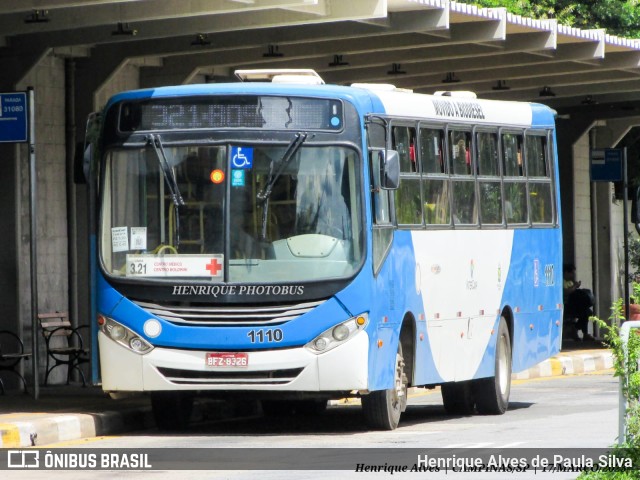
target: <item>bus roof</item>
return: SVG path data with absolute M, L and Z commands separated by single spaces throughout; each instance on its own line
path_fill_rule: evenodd
M 545 105 L 521 102 L 476 99 L 465 95 L 460 97 L 454 96 L 420 94 L 405 90 L 396 89 L 386 84 L 380 89 L 376 85 L 360 84 L 352 86 L 292 84 L 277 84 L 265 82 L 236 82 L 234 83 L 200 84 L 153 88 L 123 92 L 115 95 L 108 101 L 107 108 L 118 101 L 152 99 L 187 96 L 204 96 L 217 94 L 230 95 L 290 95 L 316 97 L 339 98 L 352 101 L 362 114 L 373 113 L 429 121 L 441 121 L 493 125 L 500 125 L 552 127 L 554 123 L 554 111 Z

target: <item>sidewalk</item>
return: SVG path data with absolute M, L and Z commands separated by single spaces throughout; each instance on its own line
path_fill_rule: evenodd
M 153 428 L 154 424 L 149 397 L 142 396 L 119 400 L 114 400 L 102 392 L 101 387 L 89 387 L 58 385 L 47 387 L 40 387 L 40 399 L 34 400 L 32 396 L 16 392 L 9 392 L 5 395 L 0 395 L 0 448 L 18 448 L 44 445 L 105 435 L 113 435 Z M 526 371 L 513 375 L 513 380 L 517 380 L 585 373 L 612 368 L 613 363 L 611 351 L 603 348 L 584 348 L 590 345 L 569 344 L 566 350 Z

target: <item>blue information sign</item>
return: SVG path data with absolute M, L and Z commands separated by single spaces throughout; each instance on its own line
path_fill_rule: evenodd
M 6 143 L 11 142 L 15 143 L 28 141 L 27 107 L 27 94 L 23 92 L 17 92 L 13 93 L 0 93 L 0 142 Z
M 606 149 L 592 149 L 590 152 L 590 163 L 591 181 L 615 182 L 623 180 L 622 175 L 623 149 L 616 149 L 608 148 Z

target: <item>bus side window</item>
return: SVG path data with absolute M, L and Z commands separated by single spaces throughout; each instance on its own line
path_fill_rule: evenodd
M 391 225 L 389 199 L 390 201 L 389 190 L 380 189 L 381 182 L 380 175 L 380 156 L 378 150 L 372 150 L 370 153 L 370 162 L 372 169 L 371 175 L 373 198 L 372 198 L 375 216 L 375 223 L 378 225 L 383 225 L 387 226 Z
M 399 188 L 395 191 L 395 196 L 396 218 L 399 225 L 422 225 L 422 200 L 420 176 L 420 168 L 417 156 L 416 141 L 416 131 L 414 127 L 394 126 L 392 130 L 392 148 L 398 151 L 400 158 L 400 170 L 401 180 Z
M 526 140 L 526 154 L 528 177 L 549 177 L 547 153 L 547 140 L 545 136 L 537 135 L 527 135 Z
M 509 182 L 505 181 L 505 215 L 507 220 L 507 224 L 523 224 L 528 222 L 527 213 L 526 190 L 526 183 L 520 182 Z
M 447 173 L 444 155 L 444 130 L 431 128 L 420 128 L 420 158 L 423 170 L 424 213 L 426 224 L 431 225 L 449 225 L 451 218 L 449 195 L 449 179 L 443 176 Z
M 500 178 L 498 150 L 498 137 L 496 132 L 478 132 L 476 135 L 476 143 L 479 183 L 480 220 L 483 225 L 497 225 L 502 224 L 502 192 Z
M 415 145 L 416 135 L 415 128 L 402 126 L 394 126 L 392 129 L 392 148 L 397 151 L 400 157 L 400 162 L 401 172 L 408 173 L 414 173 L 418 172 Z
M 489 132 L 478 132 L 476 135 L 476 142 L 478 165 L 478 174 L 481 176 L 499 176 L 498 151 L 498 146 L 497 133 Z
M 503 166 L 505 201 L 505 216 L 508 224 L 524 224 L 528 222 L 527 200 L 524 163 L 523 160 L 523 135 L 519 133 L 501 133 L 501 141 L 503 160 Z
M 385 190 L 380 187 L 381 183 L 380 174 L 380 163 L 381 159 L 380 150 L 371 150 L 370 154 L 372 203 L 374 211 L 374 227 L 372 232 L 373 262 L 373 268 L 374 274 L 378 273 L 389 250 L 393 237 L 394 231 L 390 216 L 390 190 Z
M 451 130 L 448 132 L 449 148 L 450 172 L 454 177 L 452 180 L 453 210 L 453 216 L 454 224 L 461 225 L 470 225 L 477 224 L 477 209 L 475 189 L 475 179 L 473 176 L 471 146 L 471 131 Z
M 531 220 L 533 224 L 548 224 L 553 222 L 553 207 L 552 186 L 550 178 L 549 164 L 547 142 L 547 137 L 540 135 L 526 135 L 526 160 L 528 176 Z
M 461 131 L 451 130 L 449 133 L 449 148 L 450 170 L 451 174 L 456 175 L 471 175 L 472 171 L 471 142 L 471 133 L 467 131 Z
M 522 153 L 523 138 L 521 134 L 504 133 L 502 136 L 503 169 L 504 175 L 508 177 L 520 177 L 524 176 L 524 169 Z
M 436 129 L 426 128 L 420 128 L 420 155 L 423 172 L 427 174 L 446 174 L 443 151 L 444 139 L 444 131 Z

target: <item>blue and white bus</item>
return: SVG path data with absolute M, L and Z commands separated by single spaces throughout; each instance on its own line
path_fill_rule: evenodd
M 558 353 L 562 334 L 561 237 L 554 111 L 540 104 L 481 100 L 469 93 L 416 94 L 386 85 L 330 86 L 308 71 L 243 71 L 244 82 L 155 88 L 122 93 L 112 97 L 102 112 L 90 174 L 95 200 L 95 285 L 101 382 L 105 392 L 148 392 L 160 428 L 180 428 L 188 421 L 195 394 L 261 400 L 265 413 L 288 407 L 307 412 L 323 410 L 329 399 L 359 396 L 368 425 L 380 429 L 395 429 L 406 406 L 408 387 L 441 387 L 445 410 L 454 413 L 503 414 L 508 407 L 511 375 Z

